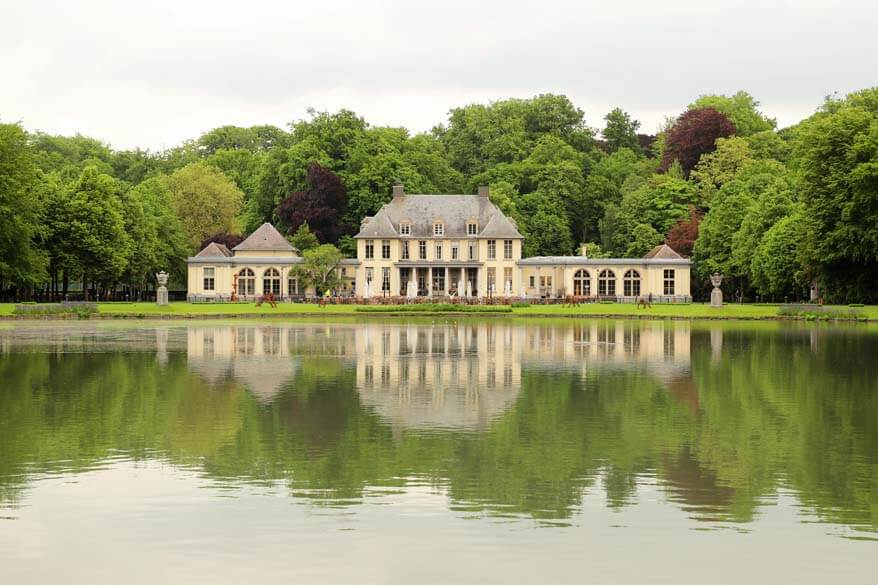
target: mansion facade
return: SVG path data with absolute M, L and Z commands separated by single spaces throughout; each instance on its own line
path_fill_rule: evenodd
M 585 255 L 522 258 L 523 238 L 514 220 L 505 216 L 490 200 L 488 187 L 480 187 L 476 195 L 434 195 L 406 194 L 402 185 L 393 186 L 393 198 L 373 216 L 364 218 L 356 235 L 357 259 L 343 259 L 339 268 L 342 284 L 339 294 L 366 298 L 391 297 L 483 298 L 488 297 L 532 298 L 597 297 L 622 301 L 642 298 L 670 302 L 690 302 L 690 262 L 665 245 L 657 246 L 642 258 L 589 258 Z M 188 260 L 188 295 L 190 300 L 237 298 L 248 299 L 271 293 L 279 299 L 313 296 L 316 291 L 299 282 L 295 267 L 304 261 L 294 247 L 268 222 L 231 250 L 215 242 Z

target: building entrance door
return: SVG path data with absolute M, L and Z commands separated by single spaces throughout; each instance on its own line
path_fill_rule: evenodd
M 466 273 L 467 289 L 469 289 L 470 293 L 473 297 L 477 297 L 478 295 L 477 285 L 478 281 L 477 277 L 478 269 L 476 268 L 467 268 Z
M 444 294 L 445 288 L 445 271 L 444 267 L 436 268 L 434 266 L 433 271 L 432 282 L 432 290 L 434 295 L 439 294 Z

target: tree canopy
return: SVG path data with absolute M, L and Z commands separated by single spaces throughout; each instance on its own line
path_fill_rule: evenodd
M 116 150 L 96 138 L 29 132 L 16 124 L 0 124 L 0 294 L 22 297 L 37 294 L 65 295 L 69 281 L 112 290 L 121 287 L 135 294 L 150 287 L 154 270 L 167 269 L 182 283 L 185 258 L 209 240 L 232 246 L 266 220 L 275 224 L 304 251 L 331 242 L 346 254 L 355 253 L 353 236 L 362 220 L 390 200 L 392 185 L 402 181 L 408 193 L 473 193 L 478 185 L 491 185 L 493 203 L 516 222 L 525 239 L 524 255 L 578 254 L 582 243 L 611 256 L 639 254 L 651 244 L 664 242 L 693 258 L 696 280 L 718 271 L 728 276 L 726 283 L 749 297 L 768 294 L 798 297 L 814 283 L 829 301 L 878 301 L 878 87 L 827 99 L 815 114 L 791 127 L 779 129 L 750 93 L 704 94 L 667 120 L 654 139 L 638 133 L 640 122 L 620 108 L 613 108 L 594 129 L 580 109 L 564 95 L 548 94 L 455 107 L 430 132 L 414 134 L 401 127 L 372 125 L 354 111 L 312 111 L 287 127 L 223 125 L 165 151 Z M 784 252 L 784 265 L 773 255 Z

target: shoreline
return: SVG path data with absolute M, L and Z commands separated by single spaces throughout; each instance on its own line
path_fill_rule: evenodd
M 569 312 L 428 312 L 424 311 L 376 312 L 334 311 L 320 311 L 245 313 L 186 313 L 160 312 L 150 313 L 128 312 L 101 313 L 84 316 L 73 314 L 35 315 L 20 315 L 8 314 L 0 315 L 0 322 L 82 321 L 157 320 L 163 321 L 182 320 L 284 320 L 350 318 L 378 319 L 419 318 L 429 317 L 479 319 L 596 319 L 664 321 L 789 321 L 825 323 L 878 323 L 878 317 L 867 316 L 855 318 L 825 318 L 797 315 L 695 315 L 642 313 L 644 314 Z

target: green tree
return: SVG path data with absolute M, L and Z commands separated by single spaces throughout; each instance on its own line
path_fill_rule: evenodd
M 338 268 L 342 259 L 342 253 L 332 244 L 325 244 L 306 250 L 303 254 L 304 264 L 297 270 L 303 281 L 314 286 L 319 295 L 340 285 L 341 279 Z
M 172 206 L 172 196 L 165 177 L 154 177 L 141 183 L 124 195 L 122 199 L 125 212 L 126 231 L 132 238 L 132 252 L 123 279 L 135 289 L 144 290 L 154 283 L 154 274 L 162 270 L 167 271 L 179 278 L 183 278 L 185 259 L 189 251 L 187 238 L 183 231 L 181 223 Z
M 640 122 L 632 119 L 628 113 L 617 107 L 607 114 L 604 118 L 606 125 L 602 133 L 608 153 L 613 153 L 617 151 L 621 148 L 626 148 L 637 154 L 641 150 L 637 132 L 640 126 Z
M 652 225 L 646 224 L 637 224 L 632 231 L 632 239 L 626 251 L 626 256 L 636 258 L 642 257 L 650 250 L 663 242 L 663 236 Z
M 603 250 L 602 246 L 598 243 L 589 242 L 581 244 L 580 249 L 580 254 L 589 258 L 608 258 L 613 256 L 610 252 Z
M 724 184 L 713 199 L 712 205 L 699 226 L 699 236 L 694 245 L 692 258 L 695 264 L 696 273 L 703 277 L 717 272 L 730 276 L 740 276 L 740 273 L 733 269 L 732 256 L 732 238 L 739 229 L 754 199 L 752 194 L 741 181 L 736 181 Z
M 36 164 L 42 170 L 46 172 L 59 172 L 65 180 L 76 180 L 81 170 L 88 166 L 94 166 L 104 173 L 113 174 L 112 157 L 112 152 L 109 146 L 96 139 L 77 134 L 73 136 L 55 136 L 37 132 L 32 139 L 33 150 Z
M 118 281 L 126 268 L 131 252 L 132 241 L 128 233 L 123 215 L 124 208 L 120 196 L 120 186 L 114 178 L 100 172 L 94 167 L 86 167 L 77 182 L 73 184 L 60 213 L 66 225 L 65 249 L 68 254 L 76 259 L 76 264 L 82 272 L 82 280 L 84 287 L 91 283 L 109 285 Z
M 41 229 L 39 224 L 45 203 L 40 196 L 40 179 L 26 132 L 17 124 L 0 124 L 0 291 L 4 281 L 20 286 L 33 286 L 44 281 L 48 259 L 46 254 L 35 247 L 34 240 L 40 235 Z
M 287 148 L 275 148 L 270 150 L 260 162 L 256 175 L 254 191 L 247 203 L 245 214 L 245 229 L 252 231 L 265 222 L 276 223 L 275 211 L 280 203 L 292 193 L 308 188 L 307 176 L 310 163 L 315 162 L 326 168 L 333 168 L 333 160 L 322 150 L 315 137 L 308 137 Z
M 678 221 L 689 216 L 689 207 L 696 203 L 696 192 L 691 182 L 668 175 L 655 175 L 652 179 L 634 191 L 624 195 L 620 205 L 608 207 L 601 227 L 604 245 L 615 254 L 624 255 L 634 238 L 634 229 L 639 224 L 649 224 L 658 234 L 665 234 Z
M 813 230 L 809 235 L 805 249 L 806 263 L 822 282 L 829 299 L 856 301 L 878 300 L 874 282 L 878 281 L 878 258 L 875 251 L 878 247 L 878 87 L 848 95 L 844 100 L 829 100 L 822 110 L 801 124 L 795 135 L 795 166 L 801 179 L 800 186 L 806 216 L 813 221 Z
M 238 216 L 242 209 L 243 193 L 219 169 L 204 163 L 192 163 L 176 172 L 167 179 L 173 207 L 179 219 L 191 250 L 195 250 L 204 238 L 212 234 L 223 232 L 236 232 L 239 228 Z
M 248 128 L 228 125 L 213 129 L 203 134 L 197 141 L 198 148 L 206 156 L 212 155 L 222 150 L 232 151 L 239 150 L 245 150 L 252 153 L 268 150 L 275 147 L 283 147 L 288 145 L 291 139 L 289 134 L 281 129 L 270 125 L 253 126 Z
M 776 121 L 763 115 L 758 109 L 760 103 L 745 91 L 739 91 L 730 96 L 712 94 L 700 96 L 694 103 L 689 105 L 688 109 L 711 107 L 721 112 L 730 118 L 735 125 L 738 136 L 749 136 L 760 132 L 773 130 L 776 125 Z
M 716 150 L 703 155 L 691 175 L 698 185 L 699 193 L 702 204 L 708 206 L 716 193 L 724 184 L 734 179 L 741 170 L 753 162 L 748 143 L 745 139 L 733 136 L 728 138 L 720 138 L 716 140 Z
M 444 144 L 453 167 L 462 172 L 465 177 L 472 177 L 483 173 L 499 163 L 510 163 L 521 161 L 531 153 L 536 142 L 544 135 L 554 135 L 582 153 L 594 150 L 594 133 L 585 125 L 583 112 L 577 108 L 564 96 L 545 94 L 527 100 L 513 99 L 498 101 L 488 105 L 474 104 L 459 108 L 455 108 L 450 111 L 447 125 L 436 126 L 434 133 Z
M 301 253 L 316 247 L 320 245 L 319 239 L 311 231 L 308 225 L 307 220 L 301 224 L 297 230 L 289 239 L 292 245 Z
M 755 193 L 738 230 L 732 235 L 731 258 L 730 270 L 735 274 L 752 279 L 751 267 L 753 256 L 766 232 L 779 221 L 793 212 L 794 204 L 793 181 L 789 175 L 785 175 L 766 185 L 766 188 Z
M 525 223 L 517 207 L 516 201 L 520 197 L 516 189 L 511 183 L 504 181 L 499 181 L 490 185 L 489 197 L 492 203 L 497 206 L 503 214 L 512 219 L 521 226 Z
M 792 151 L 792 145 L 790 140 L 786 140 L 779 134 L 770 129 L 745 137 L 753 158 L 760 159 L 773 159 L 783 163 L 788 162 Z
M 792 295 L 792 300 L 797 300 L 803 288 L 803 275 L 800 262 L 801 248 L 806 232 L 807 223 L 800 209 L 792 214 L 781 219 L 769 229 L 761 240 L 753 255 L 750 269 L 755 287 L 762 295 Z

